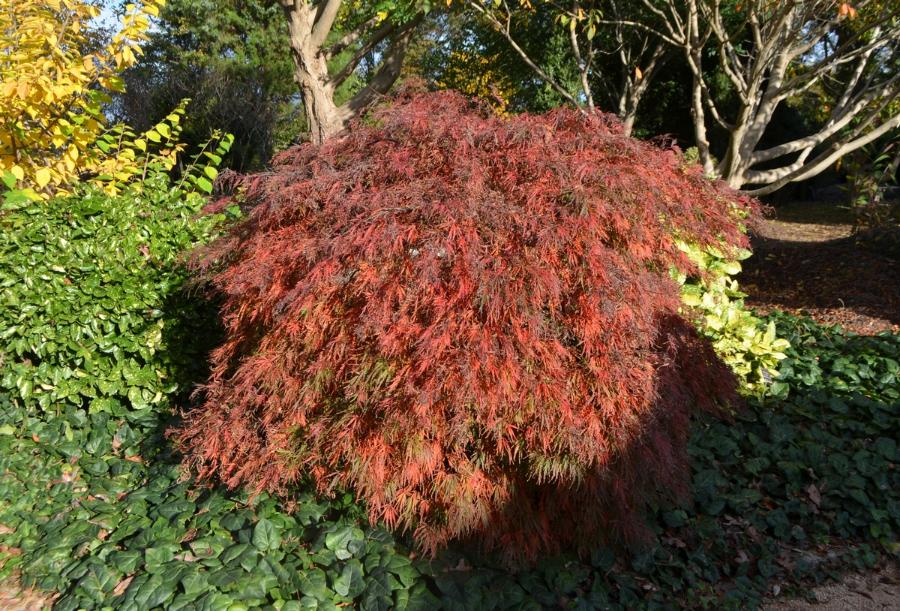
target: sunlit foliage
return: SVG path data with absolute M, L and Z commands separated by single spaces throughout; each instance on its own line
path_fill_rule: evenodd
M 73 181 L 82 172 L 91 168 L 103 154 L 94 144 L 105 129 L 101 107 L 111 93 L 121 89 L 120 71 L 136 63 L 140 43 L 146 38 L 150 17 L 157 14 L 164 0 L 145 0 L 141 5 L 127 5 L 118 32 L 100 49 L 90 50 L 89 23 L 100 14 L 98 7 L 83 0 L 0 0 L 0 98 L 0 174 L 10 172 L 24 188 L 32 189 L 44 196 Z

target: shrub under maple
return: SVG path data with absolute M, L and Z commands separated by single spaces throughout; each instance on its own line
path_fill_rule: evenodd
M 249 213 L 230 233 L 196 255 L 196 267 L 221 297 L 226 341 L 212 353 L 213 373 L 177 436 L 191 468 L 228 484 L 287 495 L 301 482 L 312 481 L 321 493 L 351 487 L 366 504 L 371 518 L 413 532 L 419 547 L 432 553 L 454 539 L 475 540 L 485 548 L 524 558 L 570 546 L 587 550 L 599 540 L 632 541 L 644 532 L 641 514 L 648 501 L 683 497 L 687 483 L 686 446 L 689 419 L 696 410 L 718 412 L 736 400 L 734 376 L 679 314 L 679 288 L 670 276 L 671 267 L 697 272 L 675 238 L 702 245 L 745 244 L 738 217 L 753 210 L 752 202 L 706 179 L 674 152 L 624 136 L 615 117 L 564 110 L 505 118 L 456 93 L 403 93 L 342 136 L 319 146 L 305 144 L 278 155 L 270 171 L 234 181 L 243 186 L 221 203 L 240 202 Z

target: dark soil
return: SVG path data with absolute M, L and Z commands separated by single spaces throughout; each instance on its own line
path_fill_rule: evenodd
M 881 250 L 862 247 L 852 233 L 852 221 L 847 211 L 833 204 L 797 203 L 776 209 L 773 219 L 765 220 L 752 238 L 754 255 L 744 263 L 744 271 L 739 279 L 743 291 L 748 294 L 747 304 L 763 313 L 777 309 L 799 314 L 804 313 L 824 324 L 838 325 L 857 333 L 869 335 L 884 331 L 900 332 L 900 259 Z

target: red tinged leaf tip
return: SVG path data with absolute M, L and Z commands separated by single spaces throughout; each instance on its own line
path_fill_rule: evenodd
M 625 136 L 614 117 L 566 110 L 503 119 L 456 93 L 401 94 L 343 137 L 319 146 L 301 145 L 279 155 L 268 173 L 232 180 L 245 189 L 235 201 L 249 211 L 246 219 L 194 258 L 197 270 L 221 296 L 226 340 L 212 355 L 213 375 L 201 392 L 203 401 L 177 434 L 190 467 L 228 483 L 287 495 L 300 480 L 312 480 L 321 492 L 348 486 L 367 502 L 371 519 L 412 531 L 423 551 L 434 552 L 453 539 L 471 539 L 519 559 L 569 546 L 587 549 L 599 540 L 631 540 L 642 535 L 640 513 L 646 501 L 687 491 L 686 447 L 689 417 L 698 409 L 714 411 L 735 398 L 733 377 L 678 313 L 680 292 L 668 275 L 672 266 L 692 271 L 672 236 L 705 244 L 746 244 L 735 210 L 753 211 L 753 203 L 681 165 L 677 155 Z

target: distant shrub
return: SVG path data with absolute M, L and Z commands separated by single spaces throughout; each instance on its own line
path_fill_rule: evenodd
M 318 147 L 303 144 L 278 156 L 270 172 L 245 178 L 238 200 L 250 210 L 248 218 L 197 256 L 198 269 L 222 297 L 226 340 L 212 355 L 213 374 L 203 390 L 204 404 L 190 415 L 178 435 L 189 464 L 204 476 L 217 476 L 229 485 L 286 493 L 299 481 L 311 478 L 321 492 L 351 486 L 366 503 L 372 519 L 413 531 L 419 546 L 431 553 L 452 539 L 476 537 L 481 545 L 526 558 L 570 544 L 585 550 L 599 539 L 633 539 L 641 534 L 641 510 L 648 499 L 676 497 L 686 489 L 685 451 L 689 416 L 697 409 L 715 411 L 735 398 L 735 378 L 679 313 L 679 289 L 668 270 L 697 271 L 674 236 L 702 245 L 745 245 L 736 212 L 752 208 L 750 202 L 703 178 L 697 167 L 685 167 L 674 153 L 623 136 L 614 118 L 562 109 L 545 115 L 503 118 L 453 92 L 405 96 L 376 112 L 347 136 Z

